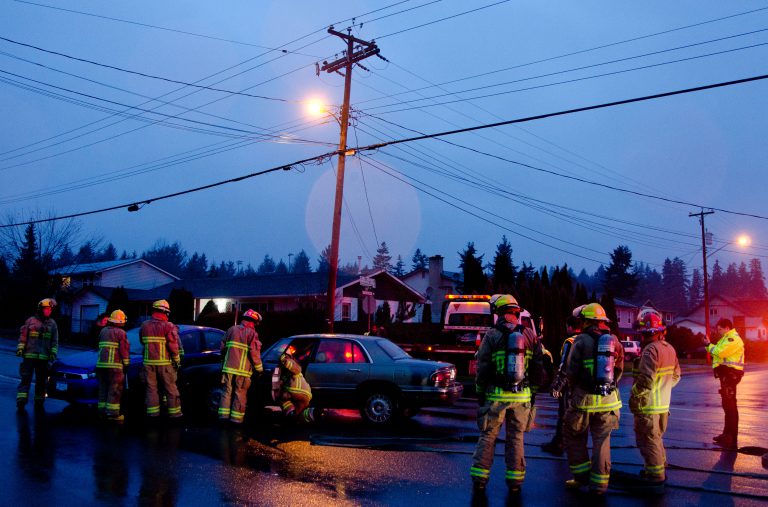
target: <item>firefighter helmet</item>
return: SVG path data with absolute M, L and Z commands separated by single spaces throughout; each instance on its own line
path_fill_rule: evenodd
M 634 325 L 635 329 L 636 329 L 643 334 L 651 334 L 664 331 L 666 329 L 663 323 L 663 319 L 660 313 L 654 309 L 650 308 L 645 308 L 640 310 L 636 318 Z
M 54 308 L 57 304 L 54 298 L 45 298 L 38 303 L 38 308 L 46 308 L 44 307 Z
M 154 311 L 158 311 L 166 314 L 170 314 L 170 306 L 169 304 L 166 300 L 162 299 L 164 300 L 160 300 L 153 302 L 152 307 Z
M 127 319 L 126 315 L 123 311 L 118 309 L 112 312 L 108 318 L 108 322 L 114 324 L 122 326 L 126 323 Z
M 517 301 L 512 295 L 506 294 L 497 294 L 492 296 L 489 301 L 493 312 L 500 315 L 503 314 L 509 310 L 520 310 L 520 307 Z
M 599 303 L 591 303 L 584 306 L 581 310 L 581 315 L 584 319 L 601 321 L 610 322 L 610 321 L 607 317 L 605 310 Z
M 248 309 L 247 311 L 243 313 L 242 317 L 243 319 L 247 319 L 255 323 L 259 323 L 262 319 L 262 316 L 257 312 L 251 309 Z

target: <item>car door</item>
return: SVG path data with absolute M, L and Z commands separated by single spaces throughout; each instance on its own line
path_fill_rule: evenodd
M 202 364 L 202 333 L 197 329 L 192 329 L 181 331 L 180 336 L 181 343 L 184 351 L 183 360 L 184 367 Z
M 359 343 L 353 340 L 334 338 L 321 338 L 318 343 L 316 351 L 307 366 L 305 376 L 312 389 L 313 397 L 317 397 L 316 401 L 326 406 L 348 406 L 355 401 L 357 386 L 369 377 L 371 364 L 368 355 Z

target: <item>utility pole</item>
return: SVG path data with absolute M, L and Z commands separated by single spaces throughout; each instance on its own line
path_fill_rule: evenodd
M 708 280 L 707 261 L 706 238 L 706 233 L 704 219 L 705 215 L 714 214 L 712 210 L 706 212 L 702 209 L 699 213 L 689 213 L 689 217 L 699 217 L 701 229 L 702 247 L 704 294 L 705 334 L 706 337 L 709 341 L 710 335 L 710 318 L 709 297 Z
M 338 270 L 339 242 L 343 197 L 343 191 L 345 164 L 345 160 L 347 153 L 347 129 L 349 121 L 349 108 L 353 65 L 362 60 L 371 56 L 378 55 L 379 50 L 375 43 L 362 40 L 352 36 L 350 27 L 347 34 L 337 31 L 331 26 L 328 30 L 329 34 L 337 36 L 347 43 L 347 48 L 342 57 L 330 63 L 324 61 L 322 67 L 317 67 L 317 73 L 324 71 L 330 73 L 335 72 L 343 75 L 345 79 L 344 98 L 341 110 L 340 125 L 340 136 L 332 230 L 329 260 L 329 275 L 327 295 L 327 312 L 328 332 L 333 332 L 335 315 L 335 294 Z M 342 74 L 341 69 L 345 69 Z

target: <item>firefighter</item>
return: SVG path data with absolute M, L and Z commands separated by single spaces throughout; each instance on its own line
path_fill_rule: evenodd
M 234 423 L 242 423 L 245 415 L 248 390 L 251 384 L 251 378 L 254 372 L 257 376 L 264 372 L 260 355 L 261 343 L 255 328 L 259 325 L 262 319 L 261 314 L 249 308 L 242 316 L 240 324 L 229 328 L 221 343 L 222 365 L 222 385 L 223 389 L 218 414 L 219 420 L 223 421 L 230 420 Z
M 558 400 L 558 416 L 556 426 L 556 432 L 553 438 L 549 443 L 542 445 L 542 449 L 546 452 L 560 456 L 564 453 L 563 434 L 563 424 L 565 411 L 568 405 L 569 397 L 569 391 L 566 378 L 566 361 L 576 336 L 581 333 L 582 325 L 580 312 L 584 305 L 574 309 L 566 321 L 566 331 L 568 336 L 564 341 L 560 351 L 560 360 L 558 370 L 552 383 L 551 391 L 551 395 Z
M 723 318 L 718 321 L 716 325 L 717 333 L 721 336 L 717 344 L 712 344 L 705 338 L 706 349 L 711 355 L 714 375 L 720 382 L 720 392 L 725 418 L 724 428 L 721 434 L 713 438 L 714 442 L 727 449 L 737 449 L 737 443 L 739 418 L 736 394 L 736 387 L 743 377 L 745 364 L 744 343 L 730 320 Z
M 681 371 L 675 349 L 664 339 L 665 329 L 661 315 L 655 309 L 644 309 L 639 312 L 634 326 L 641 334 L 643 347 L 641 355 L 633 361 L 633 385 L 629 401 L 630 409 L 634 416 L 634 426 L 637 445 L 646 465 L 639 475 L 646 481 L 662 483 L 666 480 L 665 471 L 666 455 L 663 443 L 663 436 L 667 427 L 672 388 L 678 383 L 681 377 Z
M 35 376 L 35 394 L 34 405 L 35 409 L 42 409 L 46 394 L 46 386 L 50 367 L 56 359 L 58 352 L 58 331 L 56 323 L 50 316 L 57 303 L 53 298 L 47 298 L 39 301 L 36 315 L 29 317 L 20 330 L 20 336 L 16 351 L 16 355 L 23 358 L 20 368 L 20 381 L 17 391 L 17 409 L 21 411 L 25 410 L 33 375 Z
M 302 375 L 302 367 L 294 357 L 295 351 L 291 346 L 281 354 L 278 362 L 280 381 L 280 385 L 276 399 L 280 404 L 284 416 L 288 419 L 292 419 L 298 422 L 306 423 L 314 421 L 314 410 L 308 407 L 312 398 L 311 387 Z
M 176 384 L 177 378 L 177 371 L 180 365 L 180 342 L 177 327 L 169 321 L 170 307 L 166 300 L 158 300 L 153 303 L 152 308 L 151 319 L 144 322 L 140 329 L 140 341 L 143 346 L 143 366 L 141 374 L 142 381 L 146 382 L 146 412 L 148 417 L 158 417 L 160 413 L 160 388 L 166 397 L 168 417 L 175 418 L 182 416 L 179 392 Z
M 529 430 L 532 423 L 532 401 L 531 388 L 539 384 L 542 366 L 543 348 L 534 332 L 520 324 L 520 307 L 514 297 L 508 294 L 500 294 L 490 297 L 491 310 L 498 316 L 497 323 L 484 335 L 477 354 L 476 389 L 479 407 L 477 420 L 480 436 L 473 456 L 470 472 L 475 492 L 483 492 L 486 488 L 494 457 L 496 437 L 506 420 L 505 460 L 506 466 L 505 478 L 510 492 L 518 493 L 525 478 L 525 467 L 523 433 Z
M 119 309 L 112 312 L 107 319 L 107 324 L 100 333 L 98 346 L 99 350 L 96 366 L 96 371 L 98 382 L 98 403 L 97 407 L 100 414 L 105 416 L 110 420 L 118 422 L 123 421 L 124 416 L 120 414 L 120 405 L 125 379 L 125 372 L 130 362 L 130 354 L 129 345 L 126 334 L 123 328 L 127 320 L 125 313 Z
M 566 376 L 571 393 L 571 400 L 564 417 L 564 439 L 570 470 L 575 477 L 565 483 L 567 488 L 579 488 L 588 485 L 590 492 L 599 495 L 605 493 L 608 486 L 611 462 L 610 451 L 610 435 L 612 430 L 618 428 L 621 403 L 617 386 L 623 371 L 623 349 L 618 339 L 610 333 L 607 316 L 603 307 L 597 303 L 590 303 L 581 309 L 584 331 L 576 337 L 566 364 Z M 591 461 L 587 451 L 588 431 L 592 437 L 592 456 Z

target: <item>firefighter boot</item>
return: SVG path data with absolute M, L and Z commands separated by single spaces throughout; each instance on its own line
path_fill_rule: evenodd
M 564 452 L 564 448 L 562 442 L 556 439 L 554 439 L 550 442 L 542 445 L 541 447 L 543 451 L 557 456 L 562 456 Z
M 16 404 L 17 408 L 17 411 L 21 412 L 25 412 L 26 410 L 26 400 L 17 400 Z

